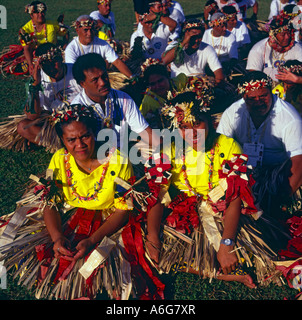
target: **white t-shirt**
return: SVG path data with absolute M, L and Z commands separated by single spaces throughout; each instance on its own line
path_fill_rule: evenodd
M 218 57 L 219 61 L 222 62 L 227 61 L 233 58 L 238 59 L 238 50 L 237 43 L 235 37 L 231 32 L 227 30 L 225 36 L 217 37 L 213 36 L 212 33 L 212 28 L 205 30 L 205 32 L 203 36 L 202 42 L 206 43 L 214 48 Z
M 101 20 L 104 24 L 109 25 L 113 33 L 113 37 L 115 34 L 116 30 L 116 26 L 114 14 L 112 11 L 109 13 L 108 18 L 106 18 L 100 14 L 101 13 L 97 10 L 92 12 L 91 11 L 90 16 L 91 18 L 97 21 L 97 20 Z
M 199 47 L 199 48 L 196 52 L 189 56 L 184 50 L 184 64 L 180 65 L 176 65 L 174 61 L 171 64 L 171 77 L 173 78 L 177 76 L 178 74 L 183 73 L 188 76 L 197 75 L 201 75 L 201 76 L 205 74 L 205 68 L 208 63 L 210 69 L 214 72 L 217 70 L 222 68 L 221 64 L 218 59 L 217 55 L 214 49 L 210 46 L 202 42 Z M 169 51 L 177 45 L 176 40 L 168 46 L 166 51 Z
M 100 119 L 109 118 L 113 119 L 113 129 L 117 135 L 117 146 L 122 148 L 128 140 L 127 125 L 129 126 L 131 130 L 138 134 L 145 130 L 149 126 L 147 122 L 139 110 L 133 99 L 126 93 L 118 90 L 111 89 L 109 93 L 105 102 L 105 113 L 100 104 L 93 101 L 88 97 L 84 90 L 73 99 L 72 104 L 82 104 L 88 106 L 93 106 L 96 112 Z
M 281 62 L 285 62 L 288 60 L 292 60 L 298 59 L 296 60 L 302 61 L 302 46 L 296 42 L 291 49 L 284 53 L 280 53 L 274 50 L 269 46 L 268 42 L 268 38 L 265 38 L 254 45 L 250 51 L 248 57 L 246 69 L 249 70 L 255 70 L 262 71 L 271 77 L 274 81 L 278 81 L 275 76 L 278 72 L 278 67 Z
M 65 62 L 69 64 L 73 64 L 79 56 L 90 53 L 97 53 L 101 55 L 108 63 L 113 63 L 117 58 L 118 60 L 118 56 L 114 50 L 106 41 L 101 39 L 97 37 L 94 37 L 93 42 L 88 45 L 84 45 L 79 42 L 79 38 L 77 35 L 67 46 L 65 52 Z
M 159 23 L 158 27 L 155 33 L 152 34 L 151 39 L 148 39 L 145 35 L 143 31 L 143 28 L 141 24 L 139 24 L 138 29 L 131 35 L 130 42 L 130 48 L 132 51 L 135 41 L 136 37 L 143 37 L 142 42 L 142 49 L 144 50 L 145 54 L 145 59 L 149 58 L 160 59 L 161 59 L 162 54 L 166 49 L 171 33 L 168 26 L 161 23 Z
M 221 11 L 221 9 L 225 6 L 234 6 L 236 8 L 237 14 L 237 19 L 241 21 L 243 20 L 242 13 L 241 15 L 240 9 L 237 3 L 235 2 L 237 1 L 232 0 L 228 0 L 227 3 L 221 3 L 220 0 L 216 0 L 217 5 L 220 11 Z
M 237 43 L 237 47 L 239 48 L 246 44 L 250 43 L 251 41 L 248 29 L 245 23 L 240 21 L 237 21 L 237 24 L 235 28 L 234 28 L 230 31 L 235 37 Z
M 273 0 L 271 1 L 270 10 L 270 14 L 269 12 L 268 20 L 272 19 L 275 16 L 279 15 L 282 10 L 283 10 L 286 5 L 291 4 L 295 4 L 295 0 L 288 0 L 288 2 L 284 4 L 279 0 Z
M 81 86 L 78 85 L 72 74 L 72 68 L 70 65 L 66 65 L 67 67 L 67 72 L 63 79 L 56 82 L 52 82 L 49 76 L 41 69 L 41 85 L 43 89 L 43 93 L 41 90 L 39 93 L 40 103 L 41 107 L 45 110 L 51 111 L 61 105 L 63 101 L 68 101 L 69 103 L 73 100 L 75 96 L 79 94 L 82 90 Z
M 288 103 L 273 95 L 273 107 L 268 116 L 258 129 L 256 129 L 251 118 L 243 98 L 237 101 L 224 111 L 218 126 L 217 132 L 233 138 L 243 146 L 244 143 L 258 142 L 264 144 L 263 165 L 272 165 L 282 163 L 289 158 L 302 154 L 302 119 L 294 107 Z

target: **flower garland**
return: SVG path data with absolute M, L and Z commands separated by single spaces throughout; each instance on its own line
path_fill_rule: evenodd
M 81 28 L 81 27 L 85 28 L 90 27 L 94 29 L 96 28 L 96 21 L 91 18 L 91 19 L 84 20 L 78 21 L 76 21 L 72 22 L 71 27 L 77 28 Z
M 52 48 L 44 54 L 40 56 L 39 57 L 41 62 L 48 61 L 46 60 L 51 61 L 55 58 L 58 57 L 62 57 L 62 55 L 64 51 L 61 46 L 53 48 Z
M 238 93 L 241 94 L 248 93 L 248 92 L 260 89 L 267 87 L 272 87 L 272 79 L 268 77 L 267 79 L 264 78 L 260 80 L 252 80 L 249 82 L 245 82 L 242 84 L 238 86 Z
M 149 66 L 161 64 L 161 63 L 160 59 L 150 58 L 147 59 L 142 63 L 141 68 L 142 73 L 144 73 Z
M 32 5 L 26 5 L 25 8 L 25 13 L 27 13 L 31 15 L 33 13 L 40 13 L 46 11 L 47 9 L 46 5 L 43 3 L 38 3 L 40 4 Z
M 81 196 L 77 193 L 75 185 L 75 183 L 72 183 L 72 177 L 73 175 L 70 169 L 70 165 L 69 160 L 70 162 L 70 155 L 69 153 L 66 149 L 64 155 L 64 160 L 66 173 L 67 183 L 69 187 L 70 187 L 72 192 L 71 192 L 75 197 L 74 201 L 76 199 L 77 199 L 81 201 L 90 201 L 95 199 L 100 191 L 101 191 L 103 184 L 109 165 L 110 160 L 115 150 L 114 146 L 109 152 L 109 156 L 108 156 L 106 161 L 103 165 L 103 168 L 101 176 L 99 182 L 97 182 L 94 188 L 94 192 L 91 196 L 87 195 L 85 198 L 85 196 Z

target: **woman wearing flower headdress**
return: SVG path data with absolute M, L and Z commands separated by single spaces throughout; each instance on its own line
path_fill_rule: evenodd
M 128 222 L 128 206 L 122 198 L 115 197 L 116 185 L 115 181 L 117 177 L 126 181 L 133 175 L 131 165 L 114 147 L 105 145 L 99 146 L 96 140 L 98 121 L 92 108 L 81 105 L 64 105 L 53 111 L 53 124 L 64 147 L 54 154 L 50 162 L 46 179 L 32 177 L 39 184 L 21 200 L 22 204 L 12 217 L 3 217 L 8 221 L 1 225 L 0 250 L 2 258 L 7 269 L 17 264 L 20 283 L 35 289 L 36 298 L 74 299 L 83 297 L 94 298 L 103 286 L 111 297 L 115 294 L 127 299 L 131 290 L 130 266 L 125 257 L 118 231 Z M 15 226 L 16 233 L 13 241 L 13 234 L 9 232 L 11 224 Z M 97 267 L 109 258 L 101 268 Z
M 147 254 L 156 267 L 164 272 L 169 272 L 172 268 L 201 275 L 205 277 L 214 278 L 230 281 L 239 281 L 251 288 L 255 287 L 251 276 L 243 271 L 243 263 L 255 266 L 259 282 L 264 282 L 266 276 L 274 274 L 274 265 L 271 259 L 276 255 L 260 238 L 260 234 L 255 227 L 255 221 L 258 217 L 258 210 L 254 204 L 251 189 L 250 168 L 246 165 L 247 157 L 241 154 L 241 148 L 237 142 L 223 135 L 216 134 L 212 124 L 213 98 L 211 88 L 195 90 L 194 86 L 178 94 L 168 101 L 162 109 L 162 113 L 170 122 L 172 128 L 176 130 L 174 137 L 175 142 L 169 145 L 168 141 L 163 143 L 163 159 L 168 158 L 165 163 L 171 163 L 171 177 L 169 181 L 169 193 L 172 200 L 167 209 L 169 209 L 164 228 L 163 243 L 161 243 L 159 235 L 148 238 L 145 245 Z M 151 209 L 149 214 L 163 212 L 163 207 L 158 204 Z M 254 254 L 258 258 L 251 258 Z
M 47 8 L 45 3 L 38 1 L 34 1 L 25 7 L 25 12 L 29 14 L 32 19 L 20 29 L 19 33 L 19 37 L 24 50 L 24 54 L 28 64 L 30 75 L 32 72 L 34 67 L 33 64 L 33 57 L 35 49 L 42 43 L 50 42 L 57 45 L 58 35 L 64 37 L 64 43 L 67 44 L 68 40 L 68 36 L 67 27 L 63 26 L 62 21 L 52 21 L 46 20 L 46 16 L 45 18 Z

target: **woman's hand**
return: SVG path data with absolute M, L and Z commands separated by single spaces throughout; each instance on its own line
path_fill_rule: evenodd
M 80 241 L 76 247 L 77 252 L 74 257 L 74 260 L 77 260 L 83 257 L 84 257 L 94 244 L 93 245 L 92 241 L 88 238 Z
M 238 262 L 237 256 L 235 252 L 230 252 L 235 248 L 232 246 L 227 246 L 223 244 L 221 244 L 219 249 L 217 253 L 217 258 L 220 265 L 222 269 L 224 274 L 228 274 L 236 269 Z
M 54 254 L 55 258 L 60 259 L 58 258 L 63 257 L 68 260 L 73 260 L 73 253 L 69 250 L 68 249 L 69 245 L 69 241 L 63 236 L 61 236 L 55 241 L 53 246 Z

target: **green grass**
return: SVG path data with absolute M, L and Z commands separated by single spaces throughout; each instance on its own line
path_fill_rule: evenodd
M 228 283 L 214 280 L 210 283 L 207 279 L 203 280 L 196 276 L 189 274 L 180 274 L 175 276 L 165 276 L 164 280 L 167 285 L 167 298 L 183 300 L 280 300 L 293 298 L 297 291 L 290 289 L 286 286 L 280 288 L 272 285 L 268 287 L 251 290 L 240 284 Z M 24 153 L 4 150 L 0 150 L 0 216 L 12 212 L 15 208 L 15 203 L 25 191 L 29 175 L 42 173 L 48 165 L 51 155 L 42 149 L 37 151 Z M 24 78 L 12 76 L 4 77 L 0 76 L 0 117 L 22 113 L 22 107 L 25 97 Z M 17 34 L 19 28 L 29 20 L 28 15 L 24 13 L 24 6 L 31 1 L 25 0 L 10 1 L 6 0 L 0 3 L 7 8 L 7 30 L 0 29 L 0 49 L 12 44 L 18 43 Z M 56 19 L 61 13 L 65 13 L 65 22 L 68 26 L 81 14 L 88 14 L 96 8 L 96 0 L 82 1 L 53 0 L 47 2 L 48 8 L 47 19 Z M 135 20 L 132 0 L 114 0 L 111 6 L 116 18 L 117 28 L 116 39 L 129 41 Z M 26 290 L 17 286 L 16 282 L 9 277 L 7 290 L 0 290 L 0 300 L 27 300 L 34 299 L 32 294 Z M 179 0 L 184 9 L 185 16 L 201 16 L 205 1 L 195 0 Z M 268 15 L 270 1 L 258 0 L 260 6 L 258 19 L 265 20 Z M 75 35 L 73 30 L 71 36 Z

